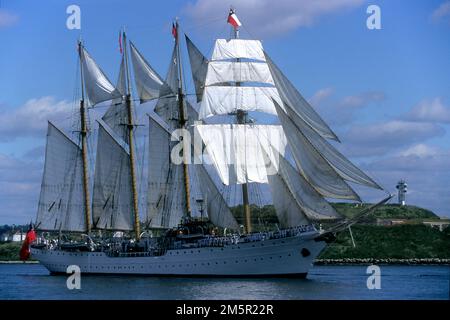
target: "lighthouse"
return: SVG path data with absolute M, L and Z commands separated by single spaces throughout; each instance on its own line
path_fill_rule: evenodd
M 396 187 L 398 190 L 398 203 L 402 206 L 404 206 L 406 203 L 407 184 L 404 180 L 400 180 L 396 186 Z

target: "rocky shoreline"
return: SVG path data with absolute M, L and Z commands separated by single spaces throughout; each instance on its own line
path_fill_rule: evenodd
M 314 263 L 316 265 L 360 265 L 383 264 L 387 264 L 410 265 L 450 265 L 450 259 L 432 258 L 397 259 L 395 258 L 378 259 L 372 258 L 344 258 L 342 259 L 316 259 Z

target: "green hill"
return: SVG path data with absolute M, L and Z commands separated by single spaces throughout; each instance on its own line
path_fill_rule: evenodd
M 387 204 L 379 207 L 373 211 L 370 216 L 374 219 L 379 218 L 414 219 L 431 219 L 429 220 L 439 219 L 439 217 L 429 210 L 414 206 L 407 205 L 405 206 L 401 206 L 397 204 Z M 368 204 L 356 205 L 352 203 L 332 203 L 332 205 L 338 212 L 347 217 L 350 218 L 365 208 L 370 206 L 373 204 Z
M 336 241 L 330 244 L 325 251 L 321 254 L 319 258 L 324 259 L 366 258 L 384 259 L 391 258 L 403 259 L 424 258 L 450 258 L 450 227 L 441 232 L 428 226 L 418 224 L 412 225 L 402 225 L 392 226 L 356 225 L 352 226 L 352 231 L 357 247 L 353 247 L 349 232 L 345 231 L 338 233 Z

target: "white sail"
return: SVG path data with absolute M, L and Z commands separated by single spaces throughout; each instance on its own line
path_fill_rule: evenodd
M 99 124 L 99 130 L 94 180 L 93 201 L 93 222 L 95 228 L 103 229 L 124 230 L 133 230 L 134 214 L 131 185 L 130 164 L 129 152 L 110 134 L 100 121 Z
M 188 51 L 192 74 L 197 98 L 197 102 L 201 101 L 203 93 L 203 88 L 204 88 L 208 65 L 208 61 L 200 51 L 193 43 L 188 37 L 189 36 L 185 35 L 187 48 Z
M 118 136 L 122 138 L 122 140 L 128 143 L 128 130 L 127 126 L 128 122 L 128 109 L 126 104 L 123 98 L 126 94 L 126 83 L 125 64 L 124 57 L 122 57 L 120 68 L 119 76 L 117 82 L 116 88 L 122 95 L 120 98 L 113 99 L 110 106 L 103 116 L 102 119 L 114 133 Z
M 238 230 L 239 226 L 227 204 L 214 182 L 205 168 L 202 164 L 200 164 L 195 166 L 199 179 L 200 183 L 200 187 L 204 196 L 206 200 L 207 215 L 213 224 L 220 227 L 234 230 Z
M 343 179 L 366 186 L 382 190 L 382 188 L 361 170 L 357 167 L 326 140 L 315 131 L 294 112 L 289 107 L 285 107 L 288 115 L 292 122 L 296 124 L 298 130 L 302 132 L 305 137 L 314 147 L 329 163 L 333 168 Z
M 276 88 L 272 87 L 244 86 L 209 86 L 205 88 L 199 112 L 199 119 L 203 119 L 215 115 L 224 115 L 235 112 L 239 109 L 246 111 L 258 111 L 271 114 L 276 115 L 276 110 L 274 106 L 273 98 L 281 104 Z
M 278 98 L 276 101 L 282 108 L 289 107 L 302 119 L 323 137 L 333 139 L 339 141 L 337 136 L 304 98 L 273 62 L 267 54 L 265 56 L 279 95 L 280 95 L 282 101 L 288 104 L 285 107 Z
M 275 184 L 271 189 L 276 189 L 280 179 L 282 180 L 302 210 L 307 216 L 308 218 L 316 220 L 335 219 L 340 218 L 340 216 L 332 206 L 328 203 L 284 157 L 280 156 L 279 159 L 279 169 L 276 175 L 269 176 L 269 185 Z
M 246 61 L 242 62 L 220 61 L 213 61 L 208 64 L 207 75 L 205 83 L 206 86 L 230 82 L 254 82 L 274 85 L 274 83 L 269 69 L 266 63 L 258 62 L 250 62 Z
M 276 164 L 277 160 L 271 148 L 275 148 L 280 154 L 284 154 L 286 144 L 286 140 L 281 126 L 271 125 L 242 125 L 219 124 L 215 125 L 199 125 L 195 126 L 202 139 L 206 146 L 206 150 L 212 161 L 221 180 L 225 185 L 252 182 L 267 183 L 267 175 L 277 170 Z M 271 162 L 267 163 L 264 157 L 264 152 L 271 155 Z
M 217 39 L 215 43 L 214 50 L 212 56 L 212 60 L 237 59 L 248 59 L 265 61 L 264 53 L 261 42 L 258 40 L 234 39 Z
M 295 199 L 287 186 L 284 182 L 279 175 L 272 175 L 269 180 L 269 184 L 277 217 L 281 228 L 288 228 L 297 226 L 310 224 L 308 219 Z
M 134 45 L 130 40 L 131 58 L 133 66 L 136 89 L 141 102 L 142 103 L 159 97 L 170 93 L 167 86 L 164 86 L 164 82 L 158 74 L 150 65 L 141 54 Z
M 164 86 L 161 89 L 160 98 L 157 103 L 154 109 L 155 113 L 159 115 L 166 123 L 168 123 L 171 129 L 172 130 L 178 127 L 178 120 L 180 119 L 179 112 L 179 103 L 177 95 L 178 91 L 178 68 L 176 60 L 176 47 L 174 47 L 171 58 L 168 72 L 167 73 Z M 171 94 L 167 94 L 168 91 Z
M 147 208 L 147 222 L 154 227 L 174 227 L 178 225 L 185 214 L 186 202 L 183 171 L 182 165 L 175 165 L 171 162 L 170 155 L 173 142 L 170 141 L 170 130 L 163 122 L 151 114 L 149 117 L 149 154 Z
M 90 105 L 94 106 L 99 103 L 105 101 L 120 97 L 121 95 L 119 91 L 115 89 L 115 88 L 104 73 L 99 67 L 89 54 L 84 47 L 82 47 L 81 54 L 81 62 L 83 74 L 84 84 L 86 92 Z
M 298 168 L 307 181 L 321 194 L 326 197 L 342 199 L 348 199 L 360 201 L 359 197 L 348 184 L 344 181 L 327 161 L 320 154 L 299 130 L 297 130 L 295 125 L 285 112 L 281 110 L 277 104 L 278 116 L 287 138 L 288 144 L 291 150 Z
M 86 230 L 85 211 L 85 201 L 83 187 L 83 177 L 82 157 L 81 148 L 50 122 L 49 121 L 48 126 L 44 170 L 38 207 L 37 218 L 36 224 L 40 230 L 50 230 L 73 231 L 82 232 Z

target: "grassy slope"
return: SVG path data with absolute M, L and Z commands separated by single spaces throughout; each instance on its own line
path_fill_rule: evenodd
M 352 230 L 356 245 L 355 249 L 352 245 L 349 232 L 345 231 L 338 234 L 336 242 L 329 245 L 319 258 L 339 259 L 342 258 L 397 258 L 401 259 L 418 258 L 450 258 L 450 227 L 442 232 L 424 225 L 400 225 L 388 227 L 369 225 L 354 225 Z
M 0 243 L 0 261 L 12 261 L 12 260 L 16 261 L 20 260 L 19 256 L 19 252 L 22 244 L 19 242 L 9 242 L 7 243 Z
M 431 219 L 429 220 L 440 219 L 434 213 L 428 210 L 419 207 L 413 206 L 400 206 L 396 204 L 388 204 L 378 207 L 371 215 L 372 217 L 377 218 L 387 218 L 410 219 Z M 340 213 L 345 216 L 350 218 L 362 210 L 366 207 L 370 206 L 372 204 L 365 204 L 361 206 L 357 207 L 353 204 L 347 203 L 332 203 L 333 207 Z

